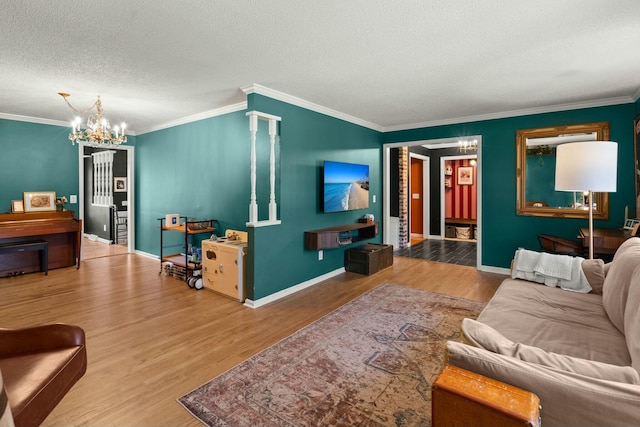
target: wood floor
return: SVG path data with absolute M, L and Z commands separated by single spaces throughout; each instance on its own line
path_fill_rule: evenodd
M 251 309 L 207 290 L 195 291 L 174 278 L 158 274 L 159 262 L 139 255 L 126 254 L 84 259 L 79 270 L 72 268 L 51 270 L 48 276 L 36 273 L 18 277 L 0 279 L 0 326 L 10 328 L 57 322 L 75 324 L 83 327 L 87 335 L 88 371 L 45 421 L 44 426 L 198 426 L 202 425 L 176 402 L 177 398 L 383 282 L 388 282 L 480 301 L 488 301 L 505 276 L 479 272 L 474 268 L 400 257 L 395 257 L 393 266 L 375 275 L 367 276 L 345 273 L 258 309 Z

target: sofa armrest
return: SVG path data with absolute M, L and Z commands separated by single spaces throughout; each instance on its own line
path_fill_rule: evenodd
M 47 325 L 17 329 L 0 329 L 0 358 L 4 358 L 11 357 L 23 354 L 29 354 L 56 349 L 85 345 L 85 335 L 83 329 L 77 326 L 61 324 Z
M 552 368 L 548 368 L 490 352 L 486 350 L 455 342 L 448 342 L 448 363 L 522 389 L 535 393 L 541 400 L 541 417 L 543 426 L 591 426 L 622 425 L 637 426 L 640 422 L 640 386 L 596 379 Z

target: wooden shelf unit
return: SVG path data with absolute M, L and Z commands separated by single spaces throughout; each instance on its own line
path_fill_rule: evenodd
M 475 236 L 475 231 L 477 228 L 477 219 L 459 218 L 445 218 L 445 227 L 455 227 L 467 225 L 469 226 L 469 239 L 461 239 L 464 240 L 476 241 Z M 447 236 L 447 232 L 445 230 L 445 238 L 451 238 L 454 236 Z
M 371 222 L 369 223 L 357 223 L 347 224 L 324 228 L 315 230 L 305 231 L 304 236 L 304 243 L 305 249 L 316 250 L 330 249 L 373 238 L 378 234 L 379 226 L 379 222 Z
M 189 221 L 187 216 L 180 216 L 181 224 L 177 226 L 167 226 L 165 222 L 165 218 L 157 218 L 160 222 L 160 270 L 158 274 L 162 273 L 164 264 L 168 263 L 184 269 L 184 279 L 187 283 L 189 278 L 193 276 L 195 271 L 202 269 L 201 258 L 196 262 L 190 261 L 190 255 L 188 252 L 189 236 L 204 233 L 214 233 L 217 219 L 199 220 Z M 164 254 L 164 248 L 163 235 L 165 231 L 169 231 L 183 233 L 184 237 L 184 253 L 173 254 Z

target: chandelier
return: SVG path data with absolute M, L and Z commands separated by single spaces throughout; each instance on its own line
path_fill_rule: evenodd
M 473 140 L 463 140 L 459 141 L 459 151 L 465 153 L 472 151 L 477 151 L 477 140 L 475 139 Z
M 96 108 L 96 113 L 88 116 L 86 129 L 81 129 L 81 117 L 77 117 L 72 123 L 72 127 L 73 131 L 68 135 L 73 144 L 83 142 L 94 146 L 101 145 L 117 145 L 128 142 L 125 133 L 126 126 L 124 122 L 119 126 L 115 126 L 111 132 L 111 127 L 108 119 L 101 116 L 103 111 L 101 103 L 100 96 L 97 97 L 97 101 L 90 107 L 83 111 L 78 110 L 71 105 L 67 99 L 70 95 L 66 93 L 59 93 L 70 108 L 81 116 Z

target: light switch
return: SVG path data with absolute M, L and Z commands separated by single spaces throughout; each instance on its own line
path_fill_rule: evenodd
M 76 204 L 77 202 L 77 195 L 70 195 L 70 203 L 72 204 Z

